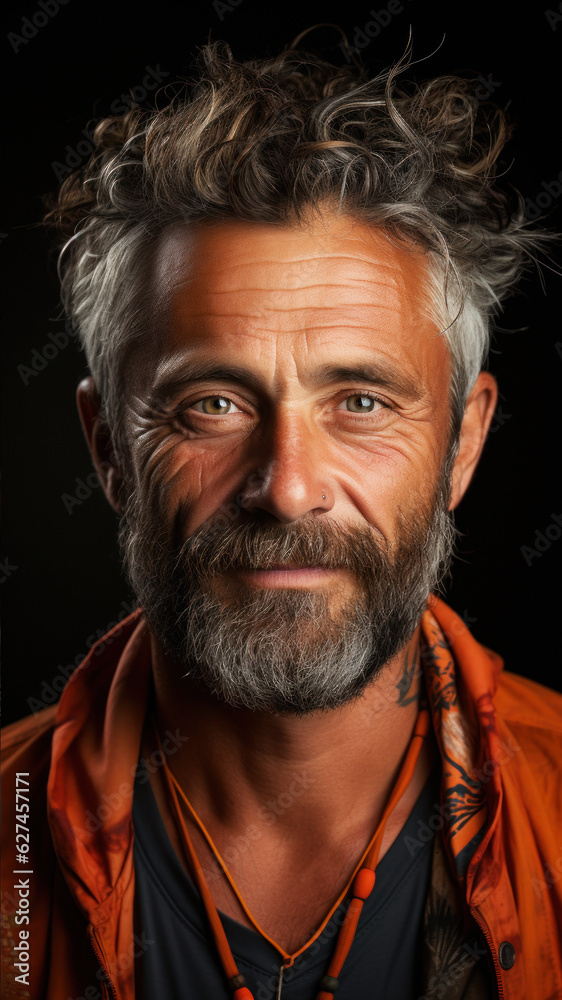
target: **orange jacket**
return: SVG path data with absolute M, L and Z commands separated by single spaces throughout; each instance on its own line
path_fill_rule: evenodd
M 133 790 L 151 671 L 150 640 L 139 608 L 95 645 L 65 686 L 59 704 L 4 729 L 2 785 L 4 845 L 2 858 L 3 994 L 6 1000 L 131 1000 L 134 996 L 134 956 L 147 945 L 133 930 L 134 877 L 132 815 Z M 532 681 L 503 670 L 502 658 L 475 641 L 461 619 L 440 599 L 431 596 L 429 606 L 453 654 L 461 722 L 475 735 L 480 784 L 487 806 L 486 827 L 459 887 L 489 946 L 496 972 L 498 996 L 516 1000 L 554 1000 L 562 997 L 562 790 L 562 696 Z M 179 747 L 185 735 L 178 731 L 165 734 L 165 753 Z M 452 763 L 439 743 L 444 771 Z M 426 641 L 430 642 L 425 612 L 421 627 Z

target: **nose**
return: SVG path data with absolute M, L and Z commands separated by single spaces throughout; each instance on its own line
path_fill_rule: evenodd
M 250 475 L 240 495 L 241 506 L 249 512 L 265 511 L 282 523 L 293 522 L 312 512 L 319 513 L 328 511 L 333 507 L 334 495 L 321 447 L 313 428 L 306 427 L 296 418 L 285 417 L 277 420 L 275 425 L 265 437 L 256 457 L 259 470 Z

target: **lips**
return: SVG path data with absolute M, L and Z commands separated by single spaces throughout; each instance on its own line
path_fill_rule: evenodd
M 325 586 L 327 581 L 332 579 L 334 571 L 324 566 L 289 563 L 275 563 L 255 569 L 239 570 L 240 576 L 248 585 L 264 588 L 308 587 Z

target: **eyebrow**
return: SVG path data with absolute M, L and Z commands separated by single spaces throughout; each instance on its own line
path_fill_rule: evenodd
M 314 389 L 340 382 L 367 382 L 376 385 L 397 395 L 407 402 L 419 401 L 426 394 L 412 378 L 388 362 L 371 362 L 365 360 L 346 365 L 333 363 L 325 363 L 318 366 L 303 380 L 304 384 Z M 161 375 L 157 377 L 151 394 L 154 401 L 166 404 L 182 389 L 194 383 L 205 380 L 211 380 L 221 382 L 239 382 L 245 384 L 259 394 L 268 390 L 264 380 L 249 368 L 235 364 L 221 364 L 213 360 L 189 359 L 180 363 L 174 371 L 170 372 L 168 364 Z
M 349 365 L 333 364 L 326 363 L 315 369 L 308 381 L 314 387 L 341 381 L 349 381 L 370 382 L 399 395 L 406 401 L 417 401 L 423 397 L 424 393 L 414 381 L 404 373 L 388 362 L 377 362 L 361 361 Z

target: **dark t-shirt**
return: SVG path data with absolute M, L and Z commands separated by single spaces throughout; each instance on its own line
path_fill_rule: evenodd
M 166 832 L 150 783 L 136 780 L 133 805 L 134 859 L 136 877 L 135 926 L 139 941 L 135 971 L 137 1000 L 232 1000 L 199 894 L 184 869 Z M 411 846 L 420 821 L 426 822 L 435 811 L 434 803 L 439 801 L 439 764 L 438 760 L 402 830 L 376 868 L 376 886 L 364 906 L 354 940 L 341 974 L 337 1000 L 412 1000 L 420 996 L 420 978 L 423 913 L 431 875 L 432 839 L 414 851 Z M 256 1000 L 275 1000 L 282 956 L 256 931 L 221 913 L 221 918 L 233 956 Z M 315 1000 L 322 977 L 327 971 L 341 922 L 349 904 L 346 897 L 318 939 L 283 974 L 282 1000 Z

